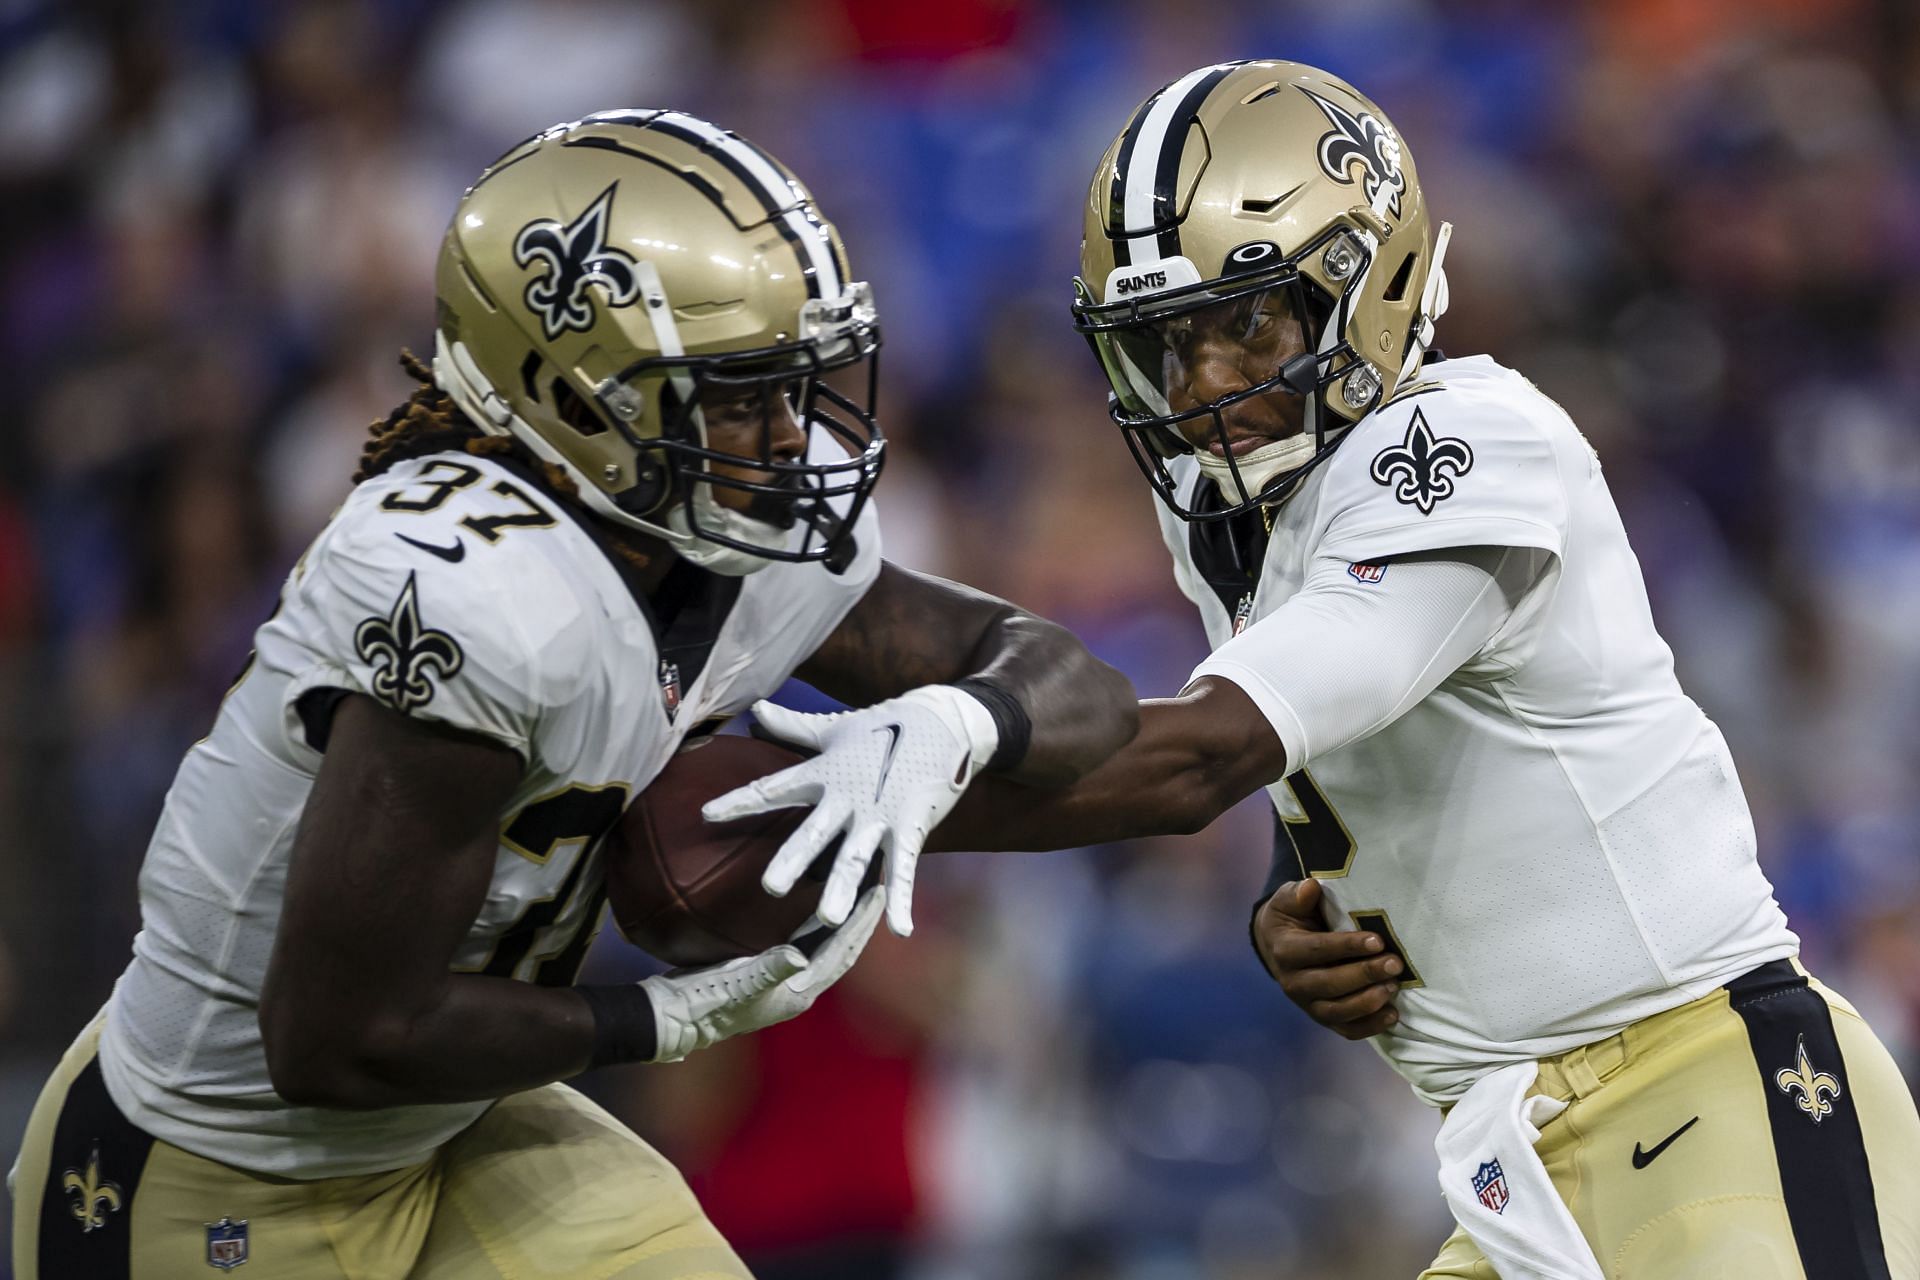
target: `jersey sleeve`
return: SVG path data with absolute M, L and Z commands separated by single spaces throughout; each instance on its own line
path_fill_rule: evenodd
M 1384 565 L 1353 566 L 1378 571 L 1357 576 L 1341 563 L 1322 559 L 1297 595 L 1223 645 L 1195 669 L 1192 678 L 1217 677 L 1238 686 L 1255 703 L 1284 746 L 1289 773 L 1319 756 L 1360 740 L 1394 722 L 1455 673 L 1498 650 L 1526 598 L 1540 583 L 1548 557 L 1539 550 L 1485 546 L 1416 555 Z
M 1550 418 L 1559 411 L 1547 401 L 1442 388 L 1410 397 L 1362 423 L 1329 463 L 1317 555 L 1347 562 L 1367 562 L 1410 553 L 1467 546 L 1525 546 L 1563 555 L 1570 513 L 1559 454 L 1562 433 Z
M 323 746 L 324 728 L 316 729 L 313 696 L 329 711 L 333 692 L 364 693 L 395 710 L 496 741 L 531 761 L 537 754 L 535 736 L 544 712 L 565 702 L 586 664 L 570 637 L 578 633 L 578 603 L 552 576 L 534 573 L 507 547 L 482 547 L 452 563 L 401 535 L 411 531 L 376 509 L 350 507 L 315 546 L 291 585 L 285 613 L 296 643 L 285 711 L 313 747 Z

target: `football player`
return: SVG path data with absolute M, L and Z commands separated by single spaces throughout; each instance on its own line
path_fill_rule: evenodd
M 882 913 L 907 932 L 914 858 L 925 835 L 978 772 L 1052 785 L 1077 777 L 1126 739 L 1137 720 L 1131 688 L 1063 630 L 986 596 L 883 563 L 870 501 L 884 446 L 871 412 L 879 332 L 868 285 L 853 280 L 840 238 L 790 171 L 746 140 L 677 111 L 606 112 L 538 134 L 501 157 L 460 201 L 438 259 L 436 356 L 418 391 L 372 433 L 351 496 L 296 567 L 212 729 L 182 762 L 140 875 L 143 928 L 108 1005 L 59 1064 L 32 1115 L 15 1177 L 14 1274 L 25 1280 L 186 1277 L 244 1265 L 280 1280 L 745 1276 L 677 1173 L 643 1142 L 559 1080 L 611 1062 L 667 1062 L 799 1013 L 852 963 Z M 842 928 L 807 955 L 799 946 L 619 987 L 570 986 L 602 913 L 598 841 L 682 745 L 797 675 L 857 707 L 822 731 L 802 785 L 820 802 L 809 830 L 844 833 L 820 912 Z M 888 860 L 883 885 L 858 893 L 875 854 Z M 769 872 L 780 892 L 803 866 Z
M 1071 789 L 976 788 L 934 837 L 940 848 L 1051 848 L 1198 829 L 1253 790 L 1268 790 L 1284 837 L 1254 939 L 1270 972 L 1315 1019 L 1373 1044 L 1424 1100 L 1450 1110 L 1439 1140 L 1443 1188 L 1462 1225 L 1426 1274 L 1764 1278 L 1920 1276 L 1920 1116 L 1890 1056 L 1849 1003 L 1809 976 L 1755 856 L 1755 831 L 1722 734 L 1678 685 L 1597 457 L 1565 413 L 1520 375 L 1482 355 L 1448 360 L 1428 346 L 1448 296 L 1441 263 L 1451 228 L 1433 223 L 1407 143 L 1378 107 L 1338 77 L 1285 61 L 1204 66 L 1146 99 L 1099 163 L 1088 198 L 1074 315 L 1109 380 L 1111 415 L 1154 491 L 1179 586 L 1201 612 L 1213 651 L 1178 698 L 1143 703 L 1139 735 Z

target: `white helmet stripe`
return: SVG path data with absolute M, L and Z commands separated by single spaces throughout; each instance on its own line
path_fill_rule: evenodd
M 1156 227 L 1155 195 L 1160 186 L 1167 186 L 1169 195 L 1177 179 L 1178 157 L 1185 144 L 1191 116 L 1212 87 L 1240 62 L 1202 66 L 1168 85 L 1146 107 L 1129 155 L 1124 192 L 1122 231 Z M 1145 230 L 1144 234 L 1131 235 L 1125 242 L 1129 262 L 1148 262 L 1170 255 L 1156 244 L 1156 230 Z
M 653 118 L 647 126 L 696 143 L 714 154 L 732 172 L 753 189 L 786 238 L 794 247 L 817 288 L 817 296 L 829 299 L 839 298 L 844 290 L 832 248 L 823 226 L 803 206 L 803 198 L 793 183 L 752 144 L 702 119 L 670 110 Z

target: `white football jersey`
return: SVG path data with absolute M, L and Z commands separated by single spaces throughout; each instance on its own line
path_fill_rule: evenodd
M 1495 1067 L 1566 1051 L 1690 1000 L 1762 962 L 1796 954 L 1798 946 L 1755 859 L 1755 829 L 1721 733 L 1679 686 L 1596 454 L 1561 409 L 1517 373 L 1478 357 L 1429 364 L 1418 381 L 1365 419 L 1274 513 L 1267 551 L 1250 576 L 1210 549 L 1225 541 L 1159 511 L 1182 591 L 1200 608 L 1216 656 L 1195 671 L 1245 684 L 1286 668 L 1287 637 L 1261 625 L 1316 569 L 1338 564 L 1362 583 L 1383 579 L 1394 556 L 1465 546 L 1530 547 L 1550 553 L 1551 565 L 1484 649 L 1399 718 L 1347 746 L 1310 754 L 1269 790 L 1292 847 L 1280 862 L 1320 878 L 1334 927 L 1377 929 L 1408 963 L 1398 1026 L 1371 1041 L 1428 1102 L 1450 1102 Z M 1191 458 L 1181 458 L 1183 496 L 1205 482 Z
M 113 1100 L 142 1129 L 192 1152 L 249 1170 L 305 1179 L 376 1172 L 421 1161 L 487 1109 L 486 1101 L 354 1111 L 288 1106 L 270 1083 L 257 1019 L 259 994 L 277 928 L 293 837 L 320 763 L 331 705 L 349 690 L 508 745 L 526 760 L 526 776 L 503 817 L 491 888 L 453 967 L 554 985 L 570 982 L 598 925 L 604 895 L 596 841 L 668 761 L 691 729 L 739 712 L 776 689 L 824 640 L 875 579 L 881 560 L 872 505 L 859 517 L 855 562 L 840 576 L 817 564 L 774 563 L 747 578 L 719 579 L 661 628 L 614 551 L 514 465 L 450 452 L 405 462 L 357 487 L 290 576 L 276 614 L 257 631 L 255 656 L 219 711 L 212 733 L 188 752 L 170 791 L 139 880 L 143 927 L 109 1003 L 99 1059 Z M 681 565 L 661 594 L 706 576 Z

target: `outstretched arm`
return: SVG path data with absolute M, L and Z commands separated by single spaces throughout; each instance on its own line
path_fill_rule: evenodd
M 845 918 L 869 863 L 879 853 L 886 858 L 889 926 L 902 937 L 911 932 L 911 894 L 917 857 L 925 838 L 979 774 L 997 774 L 1035 788 L 1064 785 L 1086 774 L 1133 736 L 1139 713 L 1126 677 L 1093 657 L 1066 629 L 958 584 L 887 565 L 842 624 L 795 674 L 860 710 L 834 715 L 806 715 L 763 702 L 754 709 L 763 730 L 814 754 L 813 758 L 713 800 L 702 809 L 708 821 L 725 821 L 780 807 L 810 806 L 813 810 L 769 863 L 762 883 L 780 896 L 838 839 L 818 914 L 830 924 Z
M 1552 557 L 1528 548 L 1479 547 L 1398 557 L 1383 580 L 1367 585 L 1350 578 L 1343 564 L 1327 562 L 1277 611 L 1219 648 L 1198 670 L 1197 678 L 1179 698 L 1141 703 L 1140 731 L 1126 746 L 1069 788 L 1041 793 L 988 780 L 970 792 L 934 834 L 930 847 L 943 850 L 1041 850 L 1200 830 L 1235 802 L 1307 762 L 1306 744 L 1322 754 L 1364 738 L 1398 719 L 1464 665 L 1485 653 L 1513 616 L 1518 601 L 1544 576 Z
M 1178 698 L 1140 702 L 1140 729 L 1131 741 L 1100 766 L 1066 788 L 1041 790 L 991 778 L 981 780 L 964 796 L 928 841 L 929 850 L 1038 851 L 1107 843 L 1123 839 L 1200 831 L 1240 799 L 1286 774 L 1286 750 L 1265 715 L 1237 685 L 1215 678 L 1201 678 Z
M 865 707 L 922 686 L 976 679 L 1002 691 L 1020 705 L 1032 727 L 1023 757 L 1004 768 L 1004 776 L 1029 785 L 1058 786 L 1088 772 L 1129 739 L 1139 718 L 1130 682 L 1117 670 L 1097 659 L 1067 629 L 965 585 L 885 564 L 874 583 L 827 641 L 795 672 L 799 678 L 852 707 Z

